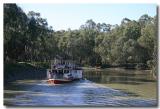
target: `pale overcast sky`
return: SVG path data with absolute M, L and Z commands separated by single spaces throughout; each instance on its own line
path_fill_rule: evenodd
M 85 20 L 92 19 L 97 23 L 102 23 L 104 22 L 108 24 L 120 24 L 122 19 L 126 17 L 132 20 L 138 20 L 141 15 L 146 14 L 147 14 L 153 17 L 154 16 L 156 15 L 156 11 L 157 5 L 155 4 L 37 4 L 31 3 L 33 4 L 21 3 L 23 4 L 18 4 L 23 10 L 24 12 L 28 13 L 29 11 L 33 11 L 38 12 L 41 14 L 42 18 L 46 18 L 48 22 L 48 23 L 51 27 L 52 25 L 54 30 L 60 30 L 62 29 L 67 30 L 68 28 L 75 29 L 79 29 L 80 25 L 84 24 L 87 21 Z

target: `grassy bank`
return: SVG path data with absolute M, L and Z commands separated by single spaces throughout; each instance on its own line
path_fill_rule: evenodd
M 7 82 L 15 81 L 15 80 L 30 79 L 41 79 L 46 77 L 46 69 L 41 67 L 33 66 L 32 64 L 23 62 L 19 62 L 21 63 L 4 63 L 4 80 L 5 84 Z

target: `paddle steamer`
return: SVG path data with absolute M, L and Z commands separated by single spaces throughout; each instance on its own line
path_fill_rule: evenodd
M 76 65 L 74 61 L 68 60 L 64 60 L 61 58 L 59 59 L 55 58 L 55 59 L 51 61 L 51 69 L 47 69 L 47 80 L 48 78 L 47 82 L 51 84 L 59 84 L 71 82 L 75 80 L 83 79 L 82 78 L 82 69 Z

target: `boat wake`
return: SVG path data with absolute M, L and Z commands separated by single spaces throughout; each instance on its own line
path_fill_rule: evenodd
M 46 82 L 46 80 L 38 81 L 23 81 L 12 84 L 12 87 L 17 87 L 12 89 L 11 88 L 5 90 L 5 102 L 7 105 L 20 106 L 128 106 L 139 106 L 137 107 L 144 106 L 156 106 L 157 104 L 156 100 L 147 100 L 129 97 L 127 94 L 121 91 L 117 90 L 101 85 L 97 84 L 86 79 L 82 79 L 80 80 L 65 84 L 61 84 L 51 85 Z

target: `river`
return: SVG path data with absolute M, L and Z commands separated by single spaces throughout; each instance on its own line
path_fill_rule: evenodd
M 157 106 L 157 82 L 153 78 L 149 71 L 139 70 L 134 70 L 114 69 L 108 69 L 104 70 L 84 70 L 84 79 L 70 83 L 58 85 L 50 85 L 46 83 L 45 77 L 40 80 L 18 80 L 14 82 L 8 84 L 4 86 L 4 105 L 9 106 L 94 106 L 125 107 L 130 107 L 128 106 L 137 107 L 148 107 Z

